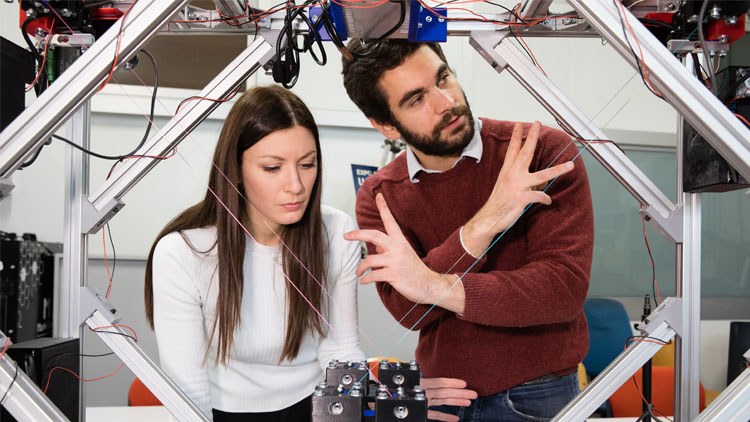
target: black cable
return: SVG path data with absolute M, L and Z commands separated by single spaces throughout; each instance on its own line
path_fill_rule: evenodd
M 332 42 L 341 53 L 350 56 L 347 58 L 351 59 L 353 57 L 349 51 L 345 46 L 341 38 L 336 29 L 331 16 L 330 15 L 330 3 L 322 3 L 322 12 L 318 23 L 322 22 Z
M 483 3 L 485 3 L 499 7 L 505 10 L 511 15 L 515 17 L 516 22 L 525 23 L 530 22 L 522 18 L 514 11 L 502 5 L 495 3 L 491 1 L 486 1 Z M 456 1 L 458 0 L 451 0 L 447 3 L 451 2 Z
M 113 254 L 112 262 L 112 266 L 111 277 L 114 279 L 116 264 L 116 254 L 115 247 L 111 233 L 110 226 L 108 222 L 106 226 L 112 250 L 112 256 Z
M 510 26 L 509 25 L 508 30 L 511 35 L 516 41 L 521 48 L 527 55 L 531 61 L 534 65 L 534 66 L 539 67 L 538 63 L 535 61 L 532 55 L 520 41 L 514 32 L 512 27 Z
M 98 354 L 94 354 L 72 353 L 64 353 L 59 355 L 53 360 L 51 364 L 47 365 L 46 370 L 49 370 L 55 367 L 58 361 L 63 358 L 68 356 L 87 357 L 102 357 L 112 355 L 115 353 L 113 352 L 107 352 L 109 353 Z
M 649 91 L 657 97 L 661 98 L 661 95 L 654 91 L 651 87 L 646 81 L 644 71 L 641 65 L 639 58 L 634 49 L 628 37 L 624 19 L 625 19 L 620 12 L 617 0 L 612 0 L 614 6 L 617 10 L 617 14 L 621 24 L 625 40 L 633 56 L 643 83 Z
M 385 33 L 379 37 L 373 42 L 369 44 L 370 48 L 368 48 L 362 53 L 354 54 L 360 57 L 366 56 L 370 54 L 378 48 L 381 42 L 392 34 L 400 28 L 403 24 L 405 20 L 406 10 L 406 0 L 398 0 L 401 6 L 400 9 L 399 19 L 395 25 Z M 363 42 L 363 46 L 368 46 Z
M 137 342 L 137 339 L 132 335 L 123 332 L 113 331 L 100 330 L 100 329 L 95 330 L 89 327 L 89 330 L 94 333 L 110 334 L 122 336 L 130 339 L 134 341 L 135 342 Z
M 665 22 L 660 21 L 660 20 L 644 18 L 638 18 L 639 21 L 646 26 L 656 26 L 671 29 L 674 27 L 672 25 Z
M 666 341 L 662 339 L 645 335 L 642 336 L 631 336 L 626 339 L 625 344 L 626 347 L 630 345 L 630 343 L 635 341 L 638 340 L 649 340 L 657 342 L 661 344 L 662 345 L 667 345 L 672 343 L 672 340 Z
M 50 142 L 48 141 L 47 141 L 39 147 L 31 158 L 20 166 L 18 170 L 22 170 L 28 167 L 34 163 L 39 156 L 41 152 L 45 145 L 46 145 Z
M 273 66 L 273 76 L 275 81 L 281 83 L 285 88 L 289 89 L 295 85 L 299 74 L 299 54 L 298 50 L 294 48 L 294 31 L 292 27 L 294 13 L 291 9 L 290 4 L 295 5 L 293 1 L 287 3 L 284 25 L 279 34 L 276 45 L 276 60 Z
M 715 69 L 714 69 L 710 53 L 707 46 L 703 30 L 703 20 L 705 16 L 705 11 L 709 2 L 708 0 L 704 0 L 699 12 L 697 25 L 697 29 L 699 42 L 703 51 L 703 55 L 707 65 L 709 72 L 708 76 L 708 80 L 711 84 L 711 91 L 715 93 L 714 83 Z
M 353 52 L 344 46 L 343 43 L 338 44 L 335 40 L 334 43 L 345 56 L 352 57 L 363 58 L 368 56 L 377 50 L 383 40 L 384 40 L 400 28 L 403 24 L 406 18 L 406 0 L 389 0 L 392 2 L 396 2 L 400 3 L 400 9 L 399 18 L 395 25 L 383 34 L 366 43 L 364 39 L 359 40 L 365 48 L 365 50 L 361 52 Z M 334 33 L 336 37 L 340 38 L 336 32 L 333 24 L 325 26 L 329 34 Z
M 309 51 L 310 54 L 313 59 L 318 65 L 323 66 L 327 63 L 327 56 L 322 42 L 322 38 L 318 31 L 320 27 L 320 21 L 314 25 L 308 17 L 306 13 L 302 12 L 306 9 L 300 9 L 295 13 L 294 17 L 300 17 L 309 29 L 310 33 L 304 36 L 305 42 L 301 48 L 294 46 L 301 54 Z M 313 44 L 318 44 L 321 54 L 320 60 L 312 48 Z
M 38 51 L 36 47 L 29 37 L 27 30 L 28 25 L 33 21 L 37 19 L 36 17 L 29 16 L 22 22 L 21 29 L 22 35 L 25 41 L 36 61 L 39 68 L 43 65 L 44 59 L 42 55 Z M 35 93 L 39 96 L 47 88 L 48 82 L 46 72 L 42 69 L 35 69 L 39 72 L 41 72 L 39 77 L 34 87 Z
M 146 130 L 142 139 L 136 147 L 129 153 L 122 155 L 106 155 L 97 153 L 82 147 L 67 139 L 55 134 L 51 136 L 62 141 L 79 150 L 87 154 L 97 158 L 109 160 L 122 160 L 135 154 L 147 141 L 153 122 L 156 97 L 158 88 L 158 66 L 155 59 L 151 53 L 144 49 L 139 52 L 143 52 L 150 59 L 153 66 L 154 74 L 154 83 L 151 100 L 149 121 Z
M 0 405 L 2 404 L 11 388 L 12 388 L 17 378 L 19 370 L 17 361 L 15 367 L 15 372 L 12 380 L 5 392 L 0 400 Z

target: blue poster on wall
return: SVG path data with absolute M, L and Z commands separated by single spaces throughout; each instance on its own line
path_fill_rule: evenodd
M 356 194 L 364 181 L 368 177 L 376 172 L 378 168 L 374 166 L 351 164 L 355 193 Z

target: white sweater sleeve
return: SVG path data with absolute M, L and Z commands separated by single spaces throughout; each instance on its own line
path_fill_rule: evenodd
M 160 359 L 161 367 L 165 372 L 209 419 L 212 419 L 212 413 L 206 355 L 207 338 L 204 326 L 203 302 L 198 285 L 201 276 L 211 276 L 200 271 L 196 262 L 196 257 L 178 233 L 173 233 L 161 239 L 155 249 L 153 259 L 153 284 L 154 326 Z
M 330 288 L 328 302 L 328 321 L 331 326 L 327 327 L 327 336 L 320 341 L 318 352 L 318 357 L 320 364 L 324 371 L 331 359 L 354 361 L 364 360 L 365 356 L 360 347 L 358 323 L 357 297 L 358 279 L 356 275 L 356 269 L 360 261 L 361 255 L 360 243 L 343 240 L 343 233 L 357 229 L 356 224 L 351 217 L 339 211 L 340 215 L 334 227 L 328 226 L 327 230 L 331 230 L 329 247 L 330 261 L 337 268 L 329 268 L 330 277 L 327 281 Z

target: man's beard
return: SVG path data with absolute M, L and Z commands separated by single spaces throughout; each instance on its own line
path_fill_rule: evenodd
M 400 122 L 396 121 L 392 125 L 400 132 L 403 141 L 413 148 L 427 155 L 444 157 L 449 156 L 458 156 L 471 141 L 474 135 L 474 119 L 468 104 L 455 107 L 443 115 L 441 120 L 435 127 L 430 135 L 423 135 L 412 132 L 404 127 Z M 462 131 L 466 132 L 458 139 L 443 139 L 441 135 L 442 130 L 455 118 L 460 116 L 465 116 L 465 120 L 464 125 L 454 129 L 448 136 L 456 135 Z

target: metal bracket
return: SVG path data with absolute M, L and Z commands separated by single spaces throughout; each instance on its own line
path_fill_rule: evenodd
M 119 198 L 112 198 L 105 204 L 101 210 L 96 208 L 88 199 L 85 195 L 82 200 L 83 207 L 82 212 L 82 225 L 81 227 L 82 233 L 93 234 L 97 233 L 114 215 L 122 209 L 125 205 Z
M 140 348 L 135 341 L 129 334 L 113 323 L 108 311 L 103 313 L 96 309 L 85 322 L 97 335 L 157 397 L 177 420 L 184 421 L 208 421 L 207 417 L 198 408 L 166 375 Z M 112 326 L 106 331 L 96 330 L 96 327 Z
M 116 314 L 116 310 L 112 304 L 101 297 L 95 290 L 87 286 L 79 288 L 79 299 L 80 313 L 79 322 L 81 325 L 87 322 L 96 311 L 106 320 L 107 324 L 101 324 L 104 325 L 114 325 L 121 319 Z
M 76 47 L 87 48 L 95 43 L 95 37 L 91 34 L 86 34 L 82 33 L 80 34 L 54 34 L 50 41 L 50 45 L 61 47 Z
M 653 336 L 655 330 L 661 323 L 665 323 L 681 338 L 683 330 L 682 305 L 683 298 L 668 297 L 642 321 L 644 322 L 636 325 L 636 329 L 645 335 Z
M 0 200 L 1 200 L 6 197 L 15 186 L 10 180 L 9 178 L 4 178 L 0 177 Z
M 670 51 L 679 56 L 695 52 L 699 52 L 703 53 L 700 43 L 696 41 L 686 40 L 675 40 L 677 39 L 667 41 L 667 47 Z M 709 54 L 712 55 L 717 51 L 722 58 L 726 55 L 729 49 L 729 44 L 715 41 L 706 41 L 706 46 L 709 50 Z
M 683 230 L 684 208 L 682 204 L 677 204 L 677 209 L 666 217 L 665 217 L 651 206 L 642 206 L 638 212 L 645 217 L 646 221 L 650 221 L 657 230 L 661 234 L 668 240 L 674 243 L 683 243 Z
M 579 421 L 585 420 L 603 403 L 646 362 L 663 346 L 655 342 L 635 341 L 609 365 L 590 383 L 588 387 L 579 394 L 551 420 L 556 422 Z M 675 333 L 669 325 L 663 321 L 656 325 L 649 335 L 666 341 L 673 339 Z

